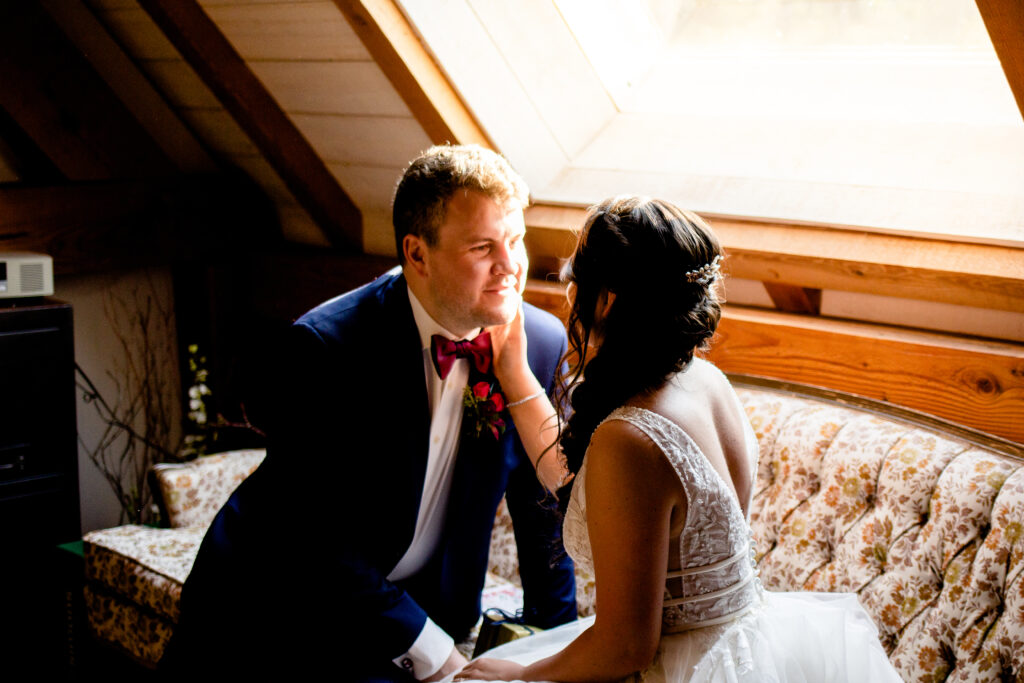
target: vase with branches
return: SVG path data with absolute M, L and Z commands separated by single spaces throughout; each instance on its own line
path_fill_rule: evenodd
M 178 462 L 205 455 L 216 443 L 221 429 L 245 429 L 262 436 L 262 432 L 249 422 L 243 407 L 241 423 L 229 421 L 219 414 L 213 419 L 208 418 L 207 405 L 212 395 L 205 358 L 196 344 L 188 346 L 190 382 L 184 430 L 176 421 L 179 394 L 175 360 L 173 311 L 157 293 L 154 282 L 147 278 L 146 283 L 133 288 L 128 295 L 107 294 L 104 301 L 104 312 L 119 346 L 120 356 L 106 375 L 113 387 L 112 400 L 107 399 L 83 369 L 76 362 L 76 384 L 85 403 L 94 409 L 103 426 L 99 436 L 91 446 L 79 437 L 82 448 L 110 485 L 121 507 L 120 523 L 156 523 L 158 513 L 147 484 L 148 472 L 157 462 Z

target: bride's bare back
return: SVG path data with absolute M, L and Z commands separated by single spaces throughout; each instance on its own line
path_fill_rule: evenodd
M 726 377 L 715 366 L 696 357 L 689 366 L 656 391 L 632 400 L 630 404 L 657 412 L 675 423 L 691 437 L 714 468 L 737 496 L 745 516 L 748 512 L 755 472 L 750 457 L 745 435 L 745 416 Z

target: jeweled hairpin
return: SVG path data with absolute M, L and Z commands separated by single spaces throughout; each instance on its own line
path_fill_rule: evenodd
M 709 263 L 699 268 L 686 272 L 685 275 L 687 281 L 693 283 L 698 283 L 703 285 L 707 285 L 718 277 L 719 273 L 719 266 L 722 259 L 722 255 L 716 255 L 716 257 Z

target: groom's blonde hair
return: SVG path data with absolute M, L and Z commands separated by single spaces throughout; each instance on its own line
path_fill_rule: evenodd
M 437 244 L 438 229 L 444 220 L 449 199 L 459 190 L 473 190 L 481 193 L 503 207 L 524 209 L 529 203 L 529 191 L 525 181 L 500 154 L 475 144 L 463 145 L 446 145 L 432 146 L 411 162 L 398 183 L 394 197 L 392 214 L 397 255 L 404 262 L 403 247 L 404 237 L 408 234 L 419 235 L 431 248 Z

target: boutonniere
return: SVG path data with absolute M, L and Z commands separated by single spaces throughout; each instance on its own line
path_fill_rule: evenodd
M 478 439 L 486 428 L 497 441 L 504 432 L 506 425 L 504 420 L 500 416 L 505 407 L 505 400 L 503 395 L 496 387 L 496 383 L 481 381 L 464 388 L 463 395 L 464 416 L 463 421 L 466 432 Z

